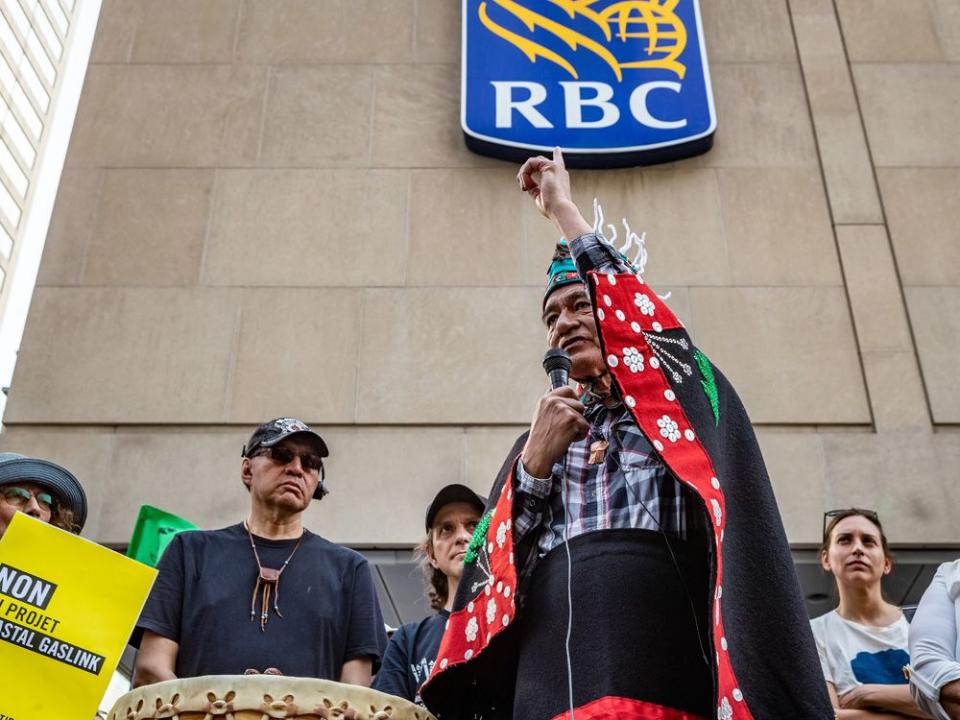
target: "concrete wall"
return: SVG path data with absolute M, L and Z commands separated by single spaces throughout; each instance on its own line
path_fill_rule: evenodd
M 53 458 L 78 470 L 94 505 L 86 534 L 104 542 L 125 542 L 139 503 L 155 503 L 210 527 L 240 519 L 247 500 L 238 479 L 239 449 L 255 423 L 276 415 L 293 414 L 321 427 L 331 447 L 328 499 L 311 510 L 310 524 L 336 541 L 360 544 L 412 543 L 419 538 L 424 507 L 438 485 L 458 479 L 484 490 L 544 387 L 539 297 L 555 233 L 516 189 L 513 166 L 469 154 L 459 131 L 459 1 L 449 0 L 106 0 L 5 420 L 0 446 Z M 895 543 L 959 543 L 954 511 L 960 504 L 960 387 L 953 368 L 960 351 L 960 151 L 955 130 L 960 101 L 960 4 L 944 0 L 701 0 L 720 124 L 712 152 L 669 167 L 575 174 L 578 199 L 601 198 L 608 217 L 625 216 L 648 233 L 648 282 L 666 292 L 698 343 L 737 385 L 759 431 L 791 541 L 816 542 L 824 509 L 854 504 L 879 509 Z

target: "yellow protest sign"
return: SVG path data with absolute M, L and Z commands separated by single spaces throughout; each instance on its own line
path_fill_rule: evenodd
M 96 544 L 17 512 L 0 541 L 0 679 L 0 718 L 7 720 L 92 720 L 156 575 L 156 570 Z

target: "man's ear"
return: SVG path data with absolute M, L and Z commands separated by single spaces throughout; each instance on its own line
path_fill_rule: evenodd
M 243 458 L 241 466 L 241 481 L 246 487 L 248 491 L 250 490 L 252 481 L 252 473 L 251 460 L 248 458 Z
M 433 542 L 428 544 L 426 552 L 427 559 L 430 566 L 435 569 L 439 570 L 439 564 L 436 559 Z M 430 532 L 432 533 L 432 529 Z

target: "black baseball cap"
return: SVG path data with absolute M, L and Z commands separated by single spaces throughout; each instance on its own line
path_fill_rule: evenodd
M 257 427 L 244 447 L 242 453 L 242 457 L 250 457 L 259 449 L 265 447 L 272 447 L 283 440 L 294 435 L 302 434 L 313 443 L 315 449 L 320 457 L 326 457 L 330 454 L 322 437 L 300 419 L 286 417 L 271 420 L 262 424 Z
M 459 484 L 449 484 L 441 489 L 427 508 L 425 520 L 425 529 L 429 532 L 438 513 L 444 506 L 456 502 L 464 502 L 475 506 L 479 513 L 483 513 L 487 501 L 465 485 Z

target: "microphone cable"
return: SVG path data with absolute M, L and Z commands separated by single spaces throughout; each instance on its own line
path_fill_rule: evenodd
M 566 664 L 568 688 L 568 699 L 570 711 L 570 719 L 574 720 L 574 706 L 573 683 L 571 648 L 570 644 L 572 632 L 573 616 L 572 593 L 572 559 L 569 544 L 570 515 L 567 503 L 567 495 L 565 487 L 561 484 L 561 503 L 566 521 L 564 525 L 564 546 L 566 551 L 567 567 L 567 592 L 568 614 L 565 644 Z

